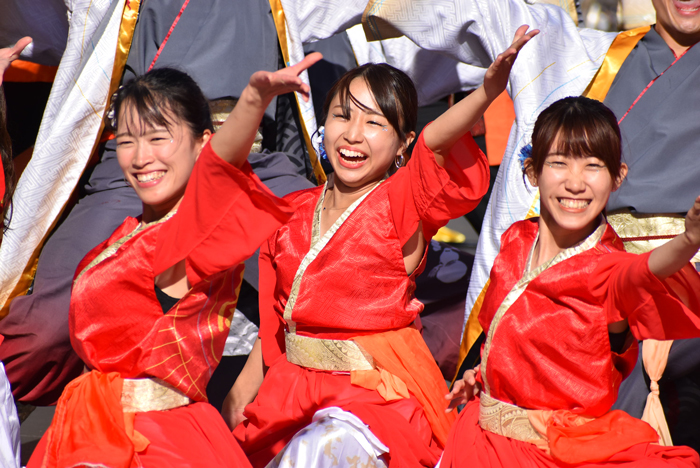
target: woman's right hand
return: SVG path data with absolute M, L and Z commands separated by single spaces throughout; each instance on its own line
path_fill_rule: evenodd
M 242 407 L 236 404 L 233 392 L 229 392 L 222 405 L 222 416 L 228 427 L 232 430 L 242 422 L 247 419 L 244 415 L 245 406 Z
M 477 374 L 479 371 L 479 365 L 473 369 L 470 369 L 465 372 L 462 379 L 455 382 L 451 392 L 445 395 L 445 399 L 450 400 L 449 407 L 444 411 L 447 413 L 451 412 L 458 406 L 466 403 L 478 395 L 481 390 L 481 384 L 476 379 Z

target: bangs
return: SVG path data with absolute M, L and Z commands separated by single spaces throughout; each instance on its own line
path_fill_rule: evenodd
M 552 152 L 576 158 L 594 157 L 599 159 L 607 168 L 611 176 L 615 179 L 619 178 L 621 167 L 621 136 L 615 115 L 600 102 L 581 97 L 571 97 L 555 102 L 538 117 L 532 137 L 532 158 L 534 168 L 537 174 L 541 174 L 546 156 Z
M 165 128 L 170 131 L 173 120 L 173 113 L 167 102 L 144 87 L 139 87 L 135 93 L 126 97 L 120 104 L 119 108 L 115 108 L 115 114 L 112 120 L 112 125 L 116 134 L 118 131 L 119 112 L 124 111 L 124 122 L 126 129 L 130 134 L 134 134 L 134 128 L 140 128 L 140 134 L 142 134 L 148 129 L 161 128 Z

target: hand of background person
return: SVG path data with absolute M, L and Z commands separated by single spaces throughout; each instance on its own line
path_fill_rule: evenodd
M 4 73 L 9 66 L 11 62 L 19 58 L 20 54 L 24 49 L 28 45 L 32 42 L 32 38 L 27 36 L 20 39 L 14 46 L 0 49 L 0 84 L 2 84 L 3 78 Z
M 688 212 L 685 219 L 685 234 L 692 245 L 700 248 L 700 195 L 695 200 L 694 204 Z
M 479 394 L 481 390 L 481 384 L 476 379 L 477 374 L 479 371 L 479 365 L 476 368 L 468 370 L 465 372 L 462 379 L 455 382 L 451 392 L 445 396 L 445 399 L 450 400 L 449 407 L 444 411 L 448 413 L 455 409 L 459 405 L 465 404 Z
M 539 34 L 539 30 L 533 30 L 528 32 L 529 25 L 523 25 L 518 28 L 515 34 L 512 44 L 502 53 L 498 55 L 495 61 L 491 64 L 486 72 L 483 85 L 486 92 L 487 97 L 492 100 L 499 96 L 506 88 L 512 67 L 517 57 L 519 52 L 528 41 Z
M 285 94 L 291 92 L 299 92 L 304 100 L 308 102 L 310 90 L 308 85 L 303 83 L 299 75 L 317 62 L 322 59 L 322 54 L 315 52 L 308 55 L 300 62 L 292 66 L 281 69 L 274 72 L 264 71 L 258 71 L 252 75 L 249 82 L 249 86 L 257 91 L 263 101 L 271 100 L 275 96 Z

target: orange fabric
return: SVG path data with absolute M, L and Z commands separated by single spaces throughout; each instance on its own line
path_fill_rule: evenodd
M 148 445 L 148 440 L 134 430 L 134 414 L 124 415 L 121 403 L 123 380 L 117 372 L 105 373 L 93 371 L 74 380 L 67 386 L 58 402 L 55 415 L 47 434 L 47 448 L 41 468 L 81 466 L 92 463 L 118 468 L 127 468 L 131 466 L 135 451 L 135 445 L 142 450 Z
M 14 60 L 7 69 L 4 76 L 4 81 L 11 82 L 46 82 L 51 83 L 54 81 L 58 67 L 43 65 L 21 60 Z
M 495 166 L 500 165 L 507 146 L 511 128 L 515 119 L 514 105 L 508 93 L 505 90 L 500 96 L 496 98 L 485 112 L 484 117 L 486 128 L 485 136 L 488 160 L 490 166 Z
M 405 328 L 399 330 L 357 337 L 353 339 L 365 351 L 371 355 L 378 367 L 397 377 L 404 382 L 412 395 L 416 397 L 421 404 L 435 436 L 439 443 L 444 447 L 451 426 L 455 419 L 455 415 L 451 413 L 446 414 L 447 402 L 443 396 L 449 392 L 431 354 L 419 332 L 413 328 Z
M 387 401 L 392 401 L 404 398 L 410 398 L 410 394 L 405 382 L 396 376 L 383 369 L 377 370 L 371 370 L 355 371 L 351 372 L 351 383 L 370 390 L 375 390 Z
M 600 462 L 608 459 L 615 454 L 641 443 L 658 441 L 658 435 L 648 424 L 619 410 L 611 411 L 599 418 L 588 418 L 565 410 L 553 411 L 529 410 L 528 417 L 535 428 L 542 434 L 547 434 L 543 444 L 534 444 L 546 451 L 554 459 L 569 464 L 577 464 L 591 462 Z

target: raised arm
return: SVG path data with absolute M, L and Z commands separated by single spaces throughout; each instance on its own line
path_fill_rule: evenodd
M 212 137 L 211 144 L 213 151 L 224 160 L 240 168 L 246 160 L 265 110 L 275 96 L 292 92 L 300 92 L 304 100 L 308 100 L 310 90 L 308 86 L 302 82 L 298 75 L 322 58 L 321 54 L 316 52 L 307 56 L 300 62 L 293 66 L 282 69 L 275 72 L 259 71 L 252 75 L 248 85 L 243 91 L 235 107 L 218 132 Z
M 693 258 L 700 248 L 700 195 L 695 200 L 694 204 L 688 212 L 685 221 L 685 232 L 677 236 L 667 243 L 653 250 L 648 261 L 650 271 L 660 279 L 665 279 L 677 272 Z
M 468 132 L 483 114 L 490 104 L 505 90 L 513 64 L 523 46 L 532 38 L 538 34 L 538 30 L 528 31 L 528 25 L 522 25 L 516 32 L 513 42 L 504 52 L 499 55 L 489 67 L 485 75 L 483 84 L 472 93 L 446 111 L 424 130 L 424 140 L 426 144 L 435 154 L 438 164 L 443 165 L 446 158 L 452 147 L 464 134 Z

